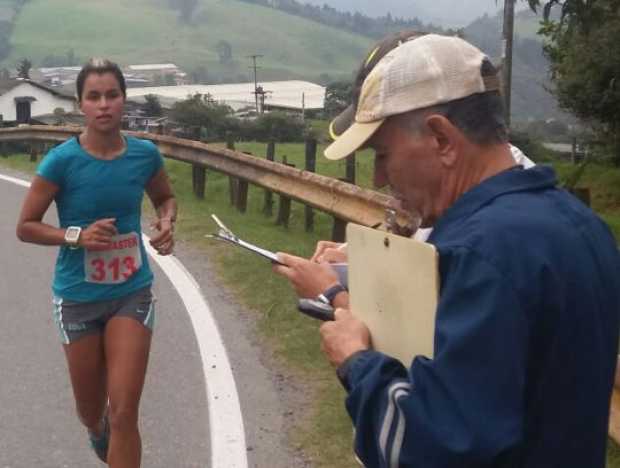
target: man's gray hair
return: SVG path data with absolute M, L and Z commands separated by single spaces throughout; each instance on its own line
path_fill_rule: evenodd
M 398 122 L 409 131 L 419 134 L 422 130 L 424 120 L 428 115 L 435 114 L 442 115 L 463 132 L 467 138 L 478 145 L 485 146 L 504 143 L 508 142 L 508 130 L 505 119 L 503 101 L 498 92 L 488 92 L 473 95 L 455 101 L 405 113 L 398 117 Z

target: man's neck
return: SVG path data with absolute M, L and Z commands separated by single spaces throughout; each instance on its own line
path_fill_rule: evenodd
M 86 129 L 79 137 L 81 146 L 90 154 L 101 159 L 113 159 L 121 155 L 125 149 L 125 141 L 119 131 L 114 131 L 103 133 L 90 129 Z
M 453 204 L 464 194 L 487 179 L 515 166 L 516 164 L 511 154 L 509 144 L 499 144 L 485 147 L 477 146 L 472 146 L 464 155 L 459 162 L 460 167 L 456 170 L 451 172 L 447 184 L 452 189 L 446 192 L 442 200 L 439 200 L 441 213 Z

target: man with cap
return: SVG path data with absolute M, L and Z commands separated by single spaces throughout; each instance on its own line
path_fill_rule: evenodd
M 336 320 L 321 326 L 322 347 L 347 391 L 346 406 L 356 428 L 355 452 L 367 467 L 421 466 L 426 468 L 473 467 L 604 467 L 609 404 L 616 359 L 620 309 L 620 257 L 613 237 L 605 224 L 579 201 L 557 187 L 553 169 L 544 166 L 523 170 L 511 157 L 496 71 L 486 56 L 462 39 L 428 34 L 403 43 L 385 55 L 363 81 L 354 122 L 324 153 L 330 160 L 343 158 L 365 145 L 376 151 L 374 181 L 378 187 L 389 185 L 402 207 L 420 216 L 423 228 L 434 227 L 428 241 L 438 249 L 441 287 L 437 313 L 434 359 L 417 356 L 408 369 L 394 358 L 372 350 L 370 332 L 351 310 L 337 309 Z
M 281 261 L 289 268 L 276 268 L 275 271 L 288 278 L 299 296 L 305 298 L 315 298 L 322 294 L 325 298 L 333 295 L 331 302 L 333 306 L 348 307 L 348 293 L 344 287 L 340 287 L 338 275 L 326 264 L 347 262 L 346 244 L 323 241 L 319 241 L 312 257 L 308 259 L 289 254 L 281 253 Z M 377 43 L 370 51 L 357 71 L 352 90 L 352 103 L 333 119 L 328 127 L 331 138 L 336 141 L 355 121 L 356 109 L 363 83 L 368 75 L 379 61 L 390 51 L 406 42 L 428 34 L 417 30 L 405 30 L 390 34 Z M 533 162 L 517 147 L 510 145 L 511 154 L 516 163 L 526 169 L 534 166 Z M 413 232 L 413 237 L 417 240 L 426 242 L 433 228 L 419 228 Z M 404 235 L 410 235 L 410 226 L 391 226 Z M 326 291 L 333 293 L 325 296 Z

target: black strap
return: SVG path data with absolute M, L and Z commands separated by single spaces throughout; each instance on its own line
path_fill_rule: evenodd
M 333 306 L 333 301 L 338 293 L 345 291 L 347 290 L 342 284 L 336 284 L 328 289 L 318 296 L 318 300 L 327 304 Z

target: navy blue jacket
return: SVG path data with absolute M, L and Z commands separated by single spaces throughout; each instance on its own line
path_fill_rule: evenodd
M 349 393 L 346 405 L 356 427 L 355 451 L 367 467 L 396 467 L 449 468 L 453 467 L 602 468 L 605 464 L 609 404 L 616 361 L 620 308 L 620 256 L 614 239 L 605 224 L 578 200 L 557 187 L 553 169 L 538 167 L 529 170 L 513 169 L 494 176 L 462 195 L 437 223 L 429 241 L 439 249 L 441 288 L 436 322 L 435 358 L 416 357 L 408 370 L 397 360 L 372 350 L 356 354 L 339 369 Z

